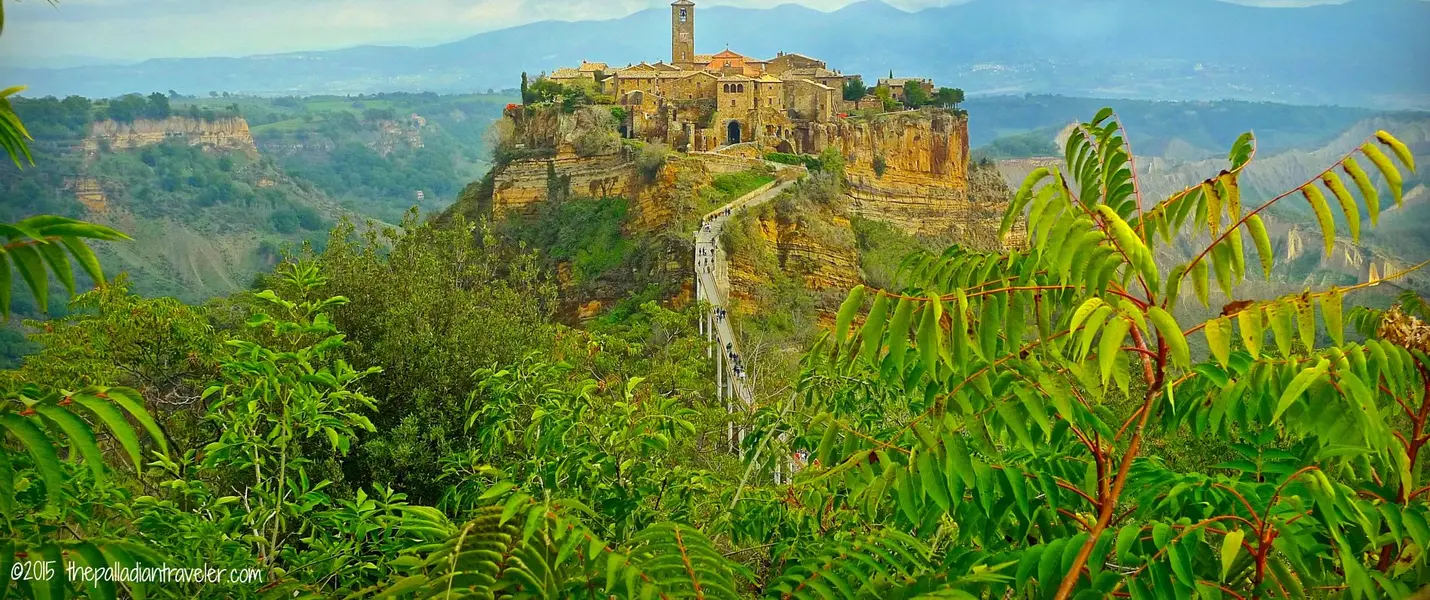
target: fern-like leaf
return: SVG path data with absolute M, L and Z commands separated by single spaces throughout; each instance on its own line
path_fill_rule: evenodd
M 1342 162 L 1342 167 L 1345 173 L 1352 178 L 1366 204 L 1368 213 L 1372 226 L 1377 226 L 1380 213 L 1380 207 L 1378 190 L 1371 182 L 1367 174 L 1353 157 L 1348 157 Z
M 1334 248 L 1335 230 L 1334 221 L 1327 202 L 1319 188 L 1312 184 L 1305 186 L 1302 190 L 1303 195 L 1311 206 L 1317 220 L 1322 236 L 1324 244 L 1324 255 L 1328 257 L 1332 254 Z
M 98 261 L 83 240 L 119 241 L 129 239 L 125 234 L 109 228 L 62 217 L 43 215 L 8 224 L 0 224 L 0 236 L 4 237 L 4 243 L 0 247 L 0 317 L 8 318 L 10 307 L 10 281 L 11 263 L 30 289 L 40 310 L 47 312 L 49 276 L 51 271 L 71 295 L 76 291 L 73 269 L 69 261 L 71 255 L 95 282 L 104 282 L 103 274 Z
M 1381 172 L 1385 178 L 1397 207 L 1403 206 L 1403 182 L 1402 177 L 1397 168 L 1393 165 L 1388 157 L 1377 147 L 1369 142 L 1361 146 L 1361 151 Z

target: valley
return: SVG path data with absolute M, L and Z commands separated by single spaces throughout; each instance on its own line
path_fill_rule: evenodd
M 501 95 L 448 96 L 400 94 L 371 98 L 324 97 L 263 99 L 226 97 L 217 93 L 208 99 L 159 94 L 95 101 L 82 98 L 21 100 L 16 107 L 36 137 L 36 168 L 16 171 L 12 165 L 0 165 L 3 218 L 15 219 L 44 212 L 90 219 L 135 233 L 138 243 L 101 249 L 118 270 L 129 271 L 135 291 L 199 302 L 246 288 L 255 275 L 304 244 L 324 246 L 329 229 L 340 220 L 399 224 L 411 208 L 432 215 L 449 205 L 466 182 L 480 177 L 490 164 L 482 134 L 512 97 Z

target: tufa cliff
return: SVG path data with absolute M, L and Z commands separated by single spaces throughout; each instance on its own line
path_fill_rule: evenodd
M 119 122 L 107 120 L 94 123 L 83 143 L 85 153 L 92 155 L 102 147 L 117 149 L 133 149 L 157 144 L 170 139 L 181 139 L 192 145 L 198 145 L 213 149 L 243 152 L 251 156 L 257 156 L 257 149 L 246 120 L 240 117 L 223 117 L 211 121 L 186 117 L 175 116 L 162 120 L 136 120 L 132 122 Z
M 983 190 L 973 189 L 968 166 L 968 118 L 950 111 L 930 109 L 802 125 L 795 131 L 800 147 L 817 154 L 831 148 L 844 158 L 851 214 L 894 224 L 915 235 L 973 234 L 1001 218 L 1003 205 Z M 571 114 L 517 107 L 499 123 L 499 166 L 494 170 L 491 208 L 496 215 L 512 212 L 529 214 L 554 193 L 593 197 L 616 196 L 638 199 L 662 187 L 652 176 L 642 177 L 643 154 L 650 151 L 641 144 L 622 143 L 616 138 L 613 121 L 603 108 L 589 107 Z M 761 154 L 753 144 L 739 144 L 716 153 L 690 153 L 677 156 L 701 159 L 707 172 L 718 173 L 744 170 L 759 165 Z
M 909 253 L 921 249 L 937 253 L 954 244 L 990 249 L 998 247 L 997 227 L 1012 192 L 992 165 L 969 167 L 965 199 L 958 204 L 963 208 L 928 218 L 941 220 L 941 226 L 912 226 L 906 221 L 882 218 L 887 213 L 869 213 L 869 201 L 857 201 L 853 175 L 842 187 L 833 176 L 816 175 L 787 192 L 785 196 L 747 215 L 741 215 L 728 226 L 725 244 L 730 260 L 731 297 L 747 312 L 769 304 L 769 299 L 780 296 L 791 281 L 812 294 L 816 320 L 829 325 L 846 291 L 861 283 L 881 287 L 897 287 L 892 275 L 901 259 Z M 873 198 L 873 204 L 883 206 L 883 198 Z
M 968 123 L 966 118 L 943 110 L 923 110 L 879 115 L 871 118 L 851 118 L 829 123 L 810 123 L 797 130 L 801 147 L 820 152 L 832 147 L 844 158 L 851 208 L 855 214 L 895 224 L 912 233 L 924 235 L 939 235 L 957 226 L 966 226 L 973 217 L 968 184 Z
M 797 288 L 813 293 L 818 314 L 832 312 L 846 290 L 866 281 L 866 263 L 872 260 L 862 252 L 854 221 L 887 223 L 895 232 L 884 237 L 898 239 L 878 249 L 879 273 L 890 272 L 886 257 L 922 248 L 941 249 L 952 243 L 995 246 L 997 225 L 1012 194 L 994 168 L 969 168 L 967 117 L 951 111 L 933 109 L 801 124 L 795 131 L 801 150 L 838 155 L 843 175 L 815 176 L 740 220 L 737 248 L 731 247 L 730 275 L 735 302 L 768 307 L 765 297 Z M 733 145 L 714 152 L 676 153 L 658 145 L 619 139 L 609 108 L 585 107 L 568 114 L 549 107 L 513 107 L 496 126 L 496 166 L 481 183 L 470 185 L 452 210 L 473 217 L 540 217 L 549 205 L 568 198 L 625 198 L 630 208 L 623 228 L 630 235 L 669 233 L 668 239 L 684 239 L 700 211 L 701 192 L 716 175 L 763 168 L 764 150 L 751 143 Z M 588 289 L 567 299 L 579 303 L 579 315 L 586 319 L 620 296 Z M 678 247 L 665 248 L 661 278 L 683 279 L 686 259 Z

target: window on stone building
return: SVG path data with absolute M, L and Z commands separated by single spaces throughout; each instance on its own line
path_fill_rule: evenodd
M 687 22 L 688 17 L 688 13 L 687 9 L 683 8 L 679 12 L 680 18 L 680 22 L 683 23 Z

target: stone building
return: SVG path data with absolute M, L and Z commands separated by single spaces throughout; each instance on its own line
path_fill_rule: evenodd
M 625 109 L 626 120 L 619 128 L 626 137 L 664 142 L 681 151 L 707 151 L 734 144 L 754 143 L 761 147 L 788 152 L 800 151 L 798 129 L 816 123 L 827 123 L 860 108 L 860 103 L 843 100 L 844 83 L 858 76 L 831 70 L 825 62 L 802 54 L 781 52 L 766 61 L 727 49 L 713 54 L 697 54 L 695 36 L 696 5 L 692 0 L 677 0 L 671 4 L 671 61 L 611 67 L 603 63 L 583 62 L 580 67 L 556 69 L 547 78 L 567 85 L 589 82 Z
M 931 79 L 923 78 L 891 78 L 879 79 L 876 87 L 886 88 L 890 90 L 890 96 L 894 99 L 901 101 L 907 100 L 906 91 L 908 87 L 917 85 L 923 88 L 925 93 L 931 96 L 934 91 L 934 83 Z

